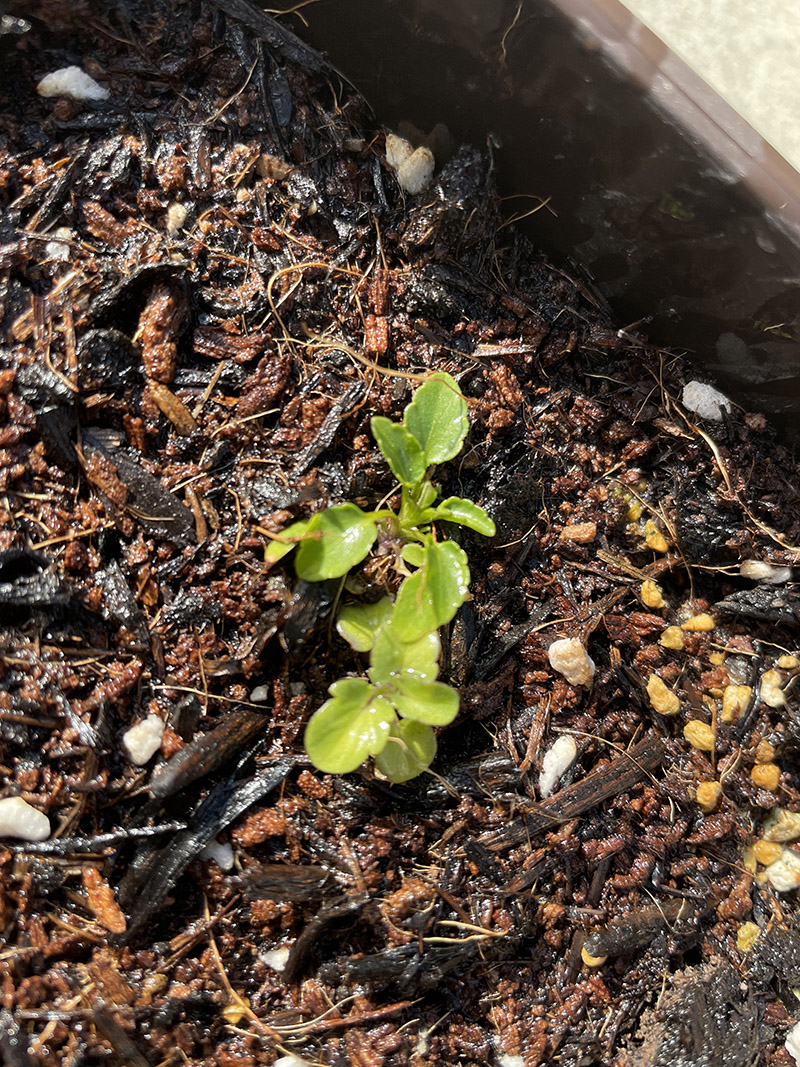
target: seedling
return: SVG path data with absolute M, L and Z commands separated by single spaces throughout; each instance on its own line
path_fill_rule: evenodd
M 368 556 L 380 533 L 382 545 L 394 546 L 396 570 L 405 576 L 394 600 L 387 596 L 375 604 L 352 604 L 341 611 L 336 630 L 357 651 L 370 653 L 367 678 L 342 678 L 329 687 L 330 699 L 312 716 L 305 733 L 305 747 L 316 768 L 333 773 L 349 773 L 372 755 L 379 771 L 392 782 L 404 782 L 429 767 L 437 751 L 434 727 L 450 724 L 459 712 L 458 691 L 437 680 L 441 648 L 438 629 L 451 621 L 468 596 L 470 575 L 466 554 L 455 542 L 438 540 L 434 524 L 440 520 L 460 524 L 486 536 L 494 536 L 495 524 L 481 507 L 466 499 L 451 497 L 436 505 L 438 491 L 430 479 L 430 468 L 458 456 L 469 428 L 466 401 L 451 375 L 437 372 L 418 388 L 400 423 L 374 416 L 370 426 L 380 449 L 402 490 L 399 512 L 388 508 L 367 512 L 350 502 L 330 507 L 306 520 L 292 524 L 267 548 L 266 559 L 275 562 L 297 547 L 295 565 L 298 576 L 308 582 L 342 577 Z

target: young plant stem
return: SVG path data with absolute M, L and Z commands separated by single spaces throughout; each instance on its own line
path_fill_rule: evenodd
M 353 503 L 338 504 L 289 527 L 282 538 L 275 537 L 265 552 L 266 560 L 276 562 L 301 542 L 297 558 L 297 574 L 308 581 L 342 578 L 370 554 L 384 524 L 389 537 L 403 544 L 396 556 L 396 570 L 404 576 L 395 600 L 385 598 L 377 604 L 351 605 L 342 609 L 336 629 L 358 652 L 370 652 L 369 678 L 342 678 L 329 687 L 330 697 L 311 718 L 304 737 L 308 754 L 319 770 L 346 774 L 372 755 L 379 772 L 393 782 L 403 782 L 427 769 L 437 752 L 434 728 L 450 724 L 459 711 L 458 691 L 437 680 L 441 645 L 437 631 L 451 620 L 468 597 L 469 573 L 465 552 L 453 541 L 438 541 L 432 523 L 441 518 L 493 537 L 494 525 L 484 510 L 472 502 L 453 497 L 434 507 L 438 492 L 429 477 L 431 467 L 457 456 L 468 430 L 467 405 L 454 379 L 442 373 L 431 376 L 417 391 L 400 424 L 381 416 L 372 419 L 373 434 L 402 491 L 399 512 L 384 507 L 366 513 Z

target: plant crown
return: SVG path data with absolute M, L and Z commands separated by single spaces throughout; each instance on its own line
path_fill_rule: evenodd
M 309 582 L 340 578 L 367 557 L 380 533 L 382 544 L 395 544 L 395 569 L 405 576 L 394 600 L 387 596 L 376 603 L 346 605 L 337 619 L 337 632 L 358 652 L 370 652 L 367 678 L 342 678 L 329 687 L 330 697 L 310 719 L 305 734 L 305 748 L 317 769 L 332 773 L 349 773 L 372 755 L 379 771 L 392 782 L 404 782 L 428 768 L 436 753 L 435 727 L 450 724 L 459 711 L 458 691 L 437 680 L 441 648 L 438 629 L 451 621 L 468 596 L 470 573 L 465 552 L 453 541 L 437 541 L 433 523 L 442 520 L 459 524 L 486 536 L 494 536 L 495 524 L 482 508 L 468 500 L 452 496 L 437 504 L 438 491 L 429 478 L 430 468 L 459 454 L 469 427 L 466 402 L 455 380 L 446 373 L 435 373 L 418 388 L 400 423 L 381 416 L 371 418 L 371 432 L 402 490 L 399 512 L 386 508 L 366 513 L 351 501 L 330 507 L 290 526 L 267 548 L 266 561 L 275 562 L 297 547 L 295 566 L 298 577 Z

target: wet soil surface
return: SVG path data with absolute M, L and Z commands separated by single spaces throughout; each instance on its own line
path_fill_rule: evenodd
M 800 535 L 797 465 L 758 415 L 739 411 L 703 424 L 679 405 L 686 372 L 681 358 L 617 327 L 593 292 L 547 262 L 499 217 L 489 156 L 463 147 L 419 196 L 404 197 L 384 159 L 384 133 L 344 79 L 271 20 L 233 1 L 29 4 L 30 32 L 3 40 L 0 92 L 0 769 L 3 797 L 20 797 L 48 817 L 52 835 L 42 842 L 4 838 L 0 847 L 1 1049 L 8 1064 L 263 1065 L 287 1056 L 330 1065 L 791 1064 L 783 1041 L 797 1014 L 800 936 L 795 927 L 793 820 L 784 836 L 762 828 L 773 810 L 797 811 L 799 598 L 791 581 Z M 392 787 L 368 769 L 340 778 L 315 772 L 301 748 L 304 725 L 334 679 L 364 667 L 332 630 L 339 585 L 298 585 L 290 565 L 266 566 L 264 549 L 286 524 L 343 499 L 371 506 L 395 490 L 368 429 L 372 414 L 398 416 L 428 368 L 453 373 L 470 402 L 471 432 L 464 453 L 441 470 L 445 490 L 482 503 L 498 525 L 493 541 L 452 529 L 470 556 L 474 596 L 446 633 L 442 678 L 460 689 L 462 714 L 441 734 L 432 774 Z M 44 73 L 79 62 L 110 94 L 96 103 L 39 98 L 35 86 Z M 560 636 L 581 639 L 598 667 L 591 687 L 572 686 L 549 665 L 548 646 Z M 575 738 L 578 757 L 546 800 L 537 789 L 543 755 L 562 734 Z M 141 767 L 126 754 L 125 731 L 151 716 L 165 725 L 159 751 Z M 368 597 L 397 587 L 388 555 L 359 576 Z M 775 585 L 739 573 L 747 559 L 789 568 Z M 767 865 L 779 857 L 788 872 L 777 891 Z

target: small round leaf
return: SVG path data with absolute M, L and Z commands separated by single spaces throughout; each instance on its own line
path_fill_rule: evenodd
M 315 514 L 308 523 L 306 535 L 298 550 L 296 561 L 296 573 L 301 579 L 311 582 L 320 581 L 343 576 L 367 555 L 377 535 L 376 523 L 373 515 L 364 512 L 354 503 L 346 503 L 328 508 Z
M 405 642 L 417 641 L 425 634 L 437 630 L 452 619 L 461 605 L 467 599 L 470 577 L 466 554 L 453 542 L 436 543 L 431 542 L 426 545 L 423 563 L 419 570 L 404 581 L 399 590 L 393 615 L 393 626 L 400 639 Z
M 456 382 L 448 373 L 436 373 L 418 388 L 411 403 L 404 412 L 404 424 L 420 444 L 428 465 L 443 462 L 453 458 L 459 453 L 469 428 L 466 402 Z
M 483 508 L 468 500 L 456 497 L 450 497 L 434 508 L 426 516 L 426 521 L 444 520 L 462 525 L 488 537 L 493 537 L 496 532 L 495 524 Z
M 420 444 L 403 424 L 394 422 L 382 416 L 376 416 L 371 419 L 372 432 L 381 451 L 398 481 L 405 486 L 416 486 L 424 477 L 427 464 Z
M 390 618 L 393 608 L 393 602 L 388 596 L 373 604 L 355 604 L 344 607 L 340 613 L 336 624 L 336 628 L 341 637 L 349 643 L 357 652 L 368 652 L 373 646 L 375 635 L 382 625 Z
M 421 681 L 433 681 L 438 675 L 441 644 L 436 631 L 423 635 L 419 640 L 409 643 L 404 643 L 400 641 L 391 623 L 387 623 L 377 633 L 370 658 L 369 678 L 377 685 L 394 685 L 397 679 L 406 676 L 415 677 Z
M 386 778 L 395 783 L 401 783 L 417 776 L 429 767 L 436 755 L 436 740 L 433 730 L 425 724 L 409 720 L 394 723 L 388 742 L 376 759 L 376 767 Z
M 314 766 L 325 772 L 341 774 L 353 771 L 369 756 L 379 754 L 387 742 L 392 725 L 397 718 L 390 702 L 377 694 L 375 688 L 363 679 L 342 679 L 329 688 L 333 698 L 324 703 L 311 718 L 306 728 L 304 740 L 306 750 Z
M 403 546 L 400 553 L 403 560 L 408 564 L 415 567 L 421 567 L 424 561 L 424 546 L 417 542 L 409 542 Z
M 270 542 L 265 549 L 264 557 L 265 563 L 275 563 L 296 548 L 301 538 L 306 533 L 310 520 L 303 520 L 294 523 L 284 529 L 281 534 Z
M 438 495 L 438 489 L 429 481 L 425 481 L 417 490 L 414 495 L 416 505 L 420 510 L 424 510 L 432 506 Z
M 434 726 L 444 726 L 452 722 L 458 714 L 459 706 L 459 694 L 455 689 L 441 682 L 428 682 L 412 677 L 405 676 L 398 679 L 396 685 L 396 692 L 391 696 L 397 712 L 404 718 Z

